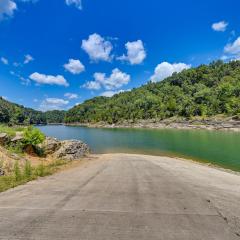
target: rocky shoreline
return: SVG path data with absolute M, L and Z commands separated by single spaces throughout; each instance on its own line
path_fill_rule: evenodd
M 113 124 L 109 124 L 104 122 L 94 123 L 79 123 L 65 124 L 68 126 L 81 126 L 95 128 L 138 128 L 159 129 L 197 129 L 212 130 L 229 131 L 240 132 L 240 121 L 230 120 L 224 120 L 226 121 L 218 120 L 194 120 L 190 121 L 184 120 L 178 121 L 162 120 L 164 121 L 148 120 L 139 120 L 141 121 L 134 122 L 130 122 L 126 121 L 119 123 Z
M 55 159 L 61 159 L 69 161 L 81 159 L 82 157 L 86 157 L 90 152 L 90 149 L 87 144 L 81 141 L 77 140 L 69 140 L 61 141 L 55 138 L 50 137 L 46 137 L 45 141 L 39 146 L 39 147 L 43 149 L 46 155 L 50 155 L 51 156 Z
M 79 140 L 67 140 L 61 141 L 55 138 L 47 137 L 45 139 L 41 144 L 33 145 L 27 145 L 27 147 L 22 148 L 23 144 L 25 140 L 22 132 L 16 132 L 15 136 L 12 136 L 6 133 L 0 133 L 0 176 L 11 175 L 14 171 L 14 166 L 17 161 L 20 169 L 24 169 L 26 162 L 29 162 L 31 165 L 36 167 L 40 164 L 50 164 L 55 161 L 60 161 L 69 162 L 81 160 L 89 156 L 90 152 L 89 146 L 85 143 Z

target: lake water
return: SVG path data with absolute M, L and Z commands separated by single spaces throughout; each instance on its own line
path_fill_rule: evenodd
M 240 171 L 240 133 L 202 130 L 182 130 L 166 129 L 162 130 L 150 129 L 108 129 L 102 128 L 100 129 L 68 126 L 39 126 L 38 128 L 48 136 L 55 137 L 62 140 L 71 139 L 75 139 L 82 140 L 90 146 L 93 153 L 137 153 L 155 155 L 160 155 L 175 156 L 193 159 L 204 162 L 210 163 L 234 170 Z

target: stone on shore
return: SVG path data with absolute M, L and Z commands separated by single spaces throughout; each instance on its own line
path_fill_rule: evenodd
M 56 152 L 61 146 L 61 142 L 55 138 L 49 137 L 47 137 L 41 146 L 41 149 L 42 147 L 45 153 L 45 154 L 49 155 L 47 154 L 52 154 Z
M 68 161 L 81 159 L 82 157 L 87 156 L 90 152 L 88 145 L 81 141 L 75 140 L 69 140 L 61 141 L 55 138 L 49 137 L 48 136 L 45 140 L 39 147 L 43 149 L 45 154 L 48 155 L 52 155 L 53 158 L 57 159 L 70 160 Z
M 61 142 L 61 146 L 53 155 L 54 157 L 58 159 L 69 160 L 69 161 L 81 159 L 82 157 L 87 156 L 90 152 L 88 145 L 81 141 L 73 140 L 67 140 Z
M 16 132 L 16 136 L 15 137 L 11 139 L 11 142 L 15 143 L 23 141 L 24 138 L 23 133 L 24 132 Z
M 9 139 L 9 138 L 7 134 L 8 133 L 0 133 L 0 145 L 6 145 L 8 143 Z

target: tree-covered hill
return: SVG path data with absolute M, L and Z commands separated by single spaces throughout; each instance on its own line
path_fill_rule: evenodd
M 134 89 L 129 92 L 125 92 L 115 95 L 111 98 L 103 97 L 98 97 L 87 101 L 71 109 L 66 113 L 65 122 L 70 123 L 94 123 L 102 121 L 108 123 L 116 123 L 123 120 L 136 121 L 140 119 L 166 119 L 174 116 L 179 117 L 190 118 L 198 116 L 209 117 L 221 114 L 228 116 L 240 116 L 240 61 L 233 61 L 229 63 L 223 63 L 221 60 L 207 65 L 202 65 L 196 68 L 189 69 L 177 74 L 175 73 L 170 77 L 158 83 L 149 83 L 139 88 Z
M 46 118 L 47 123 L 53 124 L 56 123 L 62 123 L 64 122 L 64 118 L 66 113 L 66 111 L 54 110 L 52 111 L 48 111 L 44 113 L 44 114 Z
M 46 118 L 44 114 L 45 113 L 28 108 L 26 108 L 20 105 L 13 103 L 10 102 L 0 97 L 0 122 L 2 123 L 15 124 L 42 124 L 46 123 Z
M 38 111 L 12 103 L 0 97 L 0 123 L 17 124 L 36 124 L 59 123 L 65 122 L 68 123 L 91 123 L 104 122 L 112 124 L 120 122 L 125 120 L 133 122 L 143 119 L 154 119 L 163 120 L 174 116 L 189 119 L 193 117 L 210 117 L 221 114 L 227 116 L 236 116 L 240 119 L 240 61 L 233 61 L 229 63 L 223 63 L 221 60 L 207 65 L 202 65 L 197 68 L 189 69 L 177 74 L 175 73 L 170 77 L 161 82 L 155 83 L 150 82 L 142 87 L 131 90 L 133 91 L 120 93 L 110 98 L 104 97 L 98 97 L 88 100 L 66 112 L 57 110 L 45 112 Z
M 0 97 L 0 123 L 13 124 L 22 124 L 26 125 L 31 124 L 37 124 L 58 123 L 62 123 L 64 119 L 65 113 L 64 111 L 53 111 L 43 112 L 34 110 L 30 108 L 26 108 L 23 106 L 13 103 L 10 102 Z

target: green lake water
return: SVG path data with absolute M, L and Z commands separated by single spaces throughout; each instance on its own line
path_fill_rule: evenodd
M 107 129 L 103 128 L 99 129 L 91 128 L 64 126 L 39 126 L 38 128 L 48 136 L 55 137 L 62 140 L 71 139 L 75 139 L 82 140 L 90 146 L 93 153 L 136 153 L 154 155 L 162 155 L 183 157 L 209 163 L 233 170 L 240 171 L 240 133 L 216 131 L 198 130 L 182 130 L 166 129 L 162 130 L 150 129 Z

